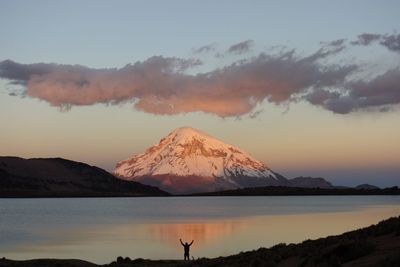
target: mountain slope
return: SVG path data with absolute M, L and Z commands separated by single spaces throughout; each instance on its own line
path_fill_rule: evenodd
M 60 196 L 64 197 L 77 196 L 141 196 L 152 195 L 156 196 L 163 195 L 167 195 L 167 193 L 162 191 L 157 188 L 145 185 L 135 182 L 124 181 L 116 178 L 106 171 L 99 168 L 82 163 L 58 158 L 36 159 L 26 159 L 15 157 L 0 157 L 0 197 L 39 197 Z
M 117 164 L 114 174 L 122 179 L 139 181 L 143 183 L 158 186 L 164 190 L 175 193 L 187 193 L 211 191 L 257 186 L 278 185 L 288 185 L 288 180 L 271 170 L 264 164 L 238 148 L 223 142 L 201 131 L 186 126 L 175 130 L 157 144 L 151 147 L 144 153 L 122 161 Z

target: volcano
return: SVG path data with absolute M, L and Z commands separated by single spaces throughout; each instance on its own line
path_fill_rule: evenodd
M 136 181 L 149 185 L 155 186 L 172 193 L 185 193 L 207 192 L 248 187 L 288 185 L 288 180 L 272 170 L 263 163 L 255 159 L 249 154 L 233 145 L 227 144 L 199 130 L 188 127 L 184 127 L 174 130 L 157 144 L 147 149 L 145 153 L 136 155 L 117 164 L 113 174 L 121 179 Z

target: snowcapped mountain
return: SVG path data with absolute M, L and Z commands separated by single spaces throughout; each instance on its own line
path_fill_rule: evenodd
M 279 185 L 288 185 L 288 180 L 271 170 L 263 163 L 255 159 L 247 153 L 234 146 L 225 143 L 199 130 L 188 127 L 176 129 L 158 143 L 148 149 L 143 153 L 117 163 L 114 175 L 122 179 L 138 181 L 142 183 L 152 185 L 173 193 L 184 193 L 214 191 L 256 186 Z

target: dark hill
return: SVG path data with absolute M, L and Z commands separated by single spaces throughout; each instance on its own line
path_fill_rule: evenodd
M 324 188 L 331 189 L 335 187 L 329 182 L 323 178 L 319 177 L 313 178 L 315 177 L 303 177 L 301 176 L 288 180 L 289 184 L 287 185 L 292 187 L 311 188 Z
M 0 157 L 0 197 L 73 197 L 118 196 L 163 196 L 169 194 L 155 187 L 144 185 L 137 182 L 120 180 L 104 170 L 84 163 L 72 161 L 60 158 L 43 158 L 25 159 L 17 157 Z
M 366 190 L 374 189 L 378 189 L 380 188 L 374 185 L 366 184 L 361 184 L 355 187 L 357 189 Z

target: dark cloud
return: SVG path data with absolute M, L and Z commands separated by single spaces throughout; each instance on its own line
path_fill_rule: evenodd
M 381 42 L 380 40 L 380 44 L 384 46 L 388 49 L 392 51 L 400 53 L 400 34 L 395 35 L 395 34 L 391 35 L 387 35 L 383 36 Z
M 335 55 L 339 53 L 347 47 L 343 44 L 333 44 L 329 43 L 328 45 L 322 47 L 315 53 L 310 56 L 309 59 L 317 60 L 329 57 Z
M 385 47 L 389 50 L 395 52 L 400 53 L 400 34 L 388 34 L 384 35 L 382 34 L 368 33 L 364 33 L 359 35 L 357 40 L 356 41 L 352 41 L 351 44 L 356 45 L 362 45 L 366 46 L 371 44 L 374 43 L 379 42 L 379 44 Z
M 10 60 L 5 60 L 0 63 L 0 77 L 12 80 L 14 80 L 16 84 L 26 82 L 33 75 L 42 75 L 48 73 L 53 69 L 53 65 L 57 64 L 49 64 L 41 63 L 26 65 L 16 63 Z
M 214 56 L 217 58 L 221 59 L 224 58 L 224 54 L 219 52 L 217 52 Z
M 388 105 L 400 103 L 400 69 L 392 69 L 380 75 L 369 81 L 365 81 L 361 80 L 354 82 L 349 83 L 348 86 L 350 90 L 349 96 L 356 101 L 359 108 L 372 107 Z
M 381 34 L 368 33 L 364 33 L 359 35 L 356 41 L 352 41 L 351 44 L 356 45 L 365 45 L 363 46 L 369 45 L 374 42 L 380 40 L 382 36 Z
M 339 40 L 335 40 L 328 43 L 327 46 L 338 47 L 338 46 L 341 47 L 345 45 L 346 39 L 337 39 Z
M 359 80 L 345 83 L 341 91 L 327 91 L 326 89 L 320 88 L 307 95 L 306 98 L 310 103 L 321 106 L 336 113 L 345 114 L 358 110 L 375 109 L 382 112 L 389 111 L 392 105 L 400 104 L 400 69 L 392 69 L 380 75 L 369 81 Z
M 228 48 L 227 53 L 236 54 L 242 54 L 247 52 L 250 51 L 251 47 L 254 45 L 254 41 L 252 40 L 247 40 L 233 45 Z
M 251 113 L 250 113 L 249 117 L 253 119 L 257 117 L 259 116 L 257 115 L 259 115 L 264 111 L 262 110 L 259 110 L 255 111 Z
M 196 48 L 192 50 L 194 54 L 198 54 L 211 52 L 216 50 L 216 44 L 214 43 L 207 45 L 197 48 Z

